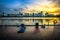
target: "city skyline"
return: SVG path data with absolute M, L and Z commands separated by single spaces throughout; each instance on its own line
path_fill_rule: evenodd
M 20 17 L 18 16 L 22 17 L 26 17 L 24 16 L 29 17 L 46 17 L 44 16 L 49 17 L 55 17 L 53 16 L 58 17 L 60 17 L 59 15 L 60 15 L 60 14 L 50 14 L 48 12 L 44 13 L 45 12 L 41 11 L 40 12 L 35 14 L 34 11 L 32 14 L 28 13 L 23 13 L 19 12 L 18 14 L 5 14 L 4 12 L 0 14 L 1 17 L 5 17 L 3 16 L 10 17 Z

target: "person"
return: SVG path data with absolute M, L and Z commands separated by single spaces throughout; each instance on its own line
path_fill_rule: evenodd
M 18 33 L 24 33 L 26 29 L 26 28 L 24 24 L 19 25 L 21 26 L 20 31 L 19 29 Z
M 45 24 L 41 26 L 41 28 L 45 28 Z
M 39 24 L 37 23 L 36 23 L 34 32 L 35 31 L 36 32 L 40 32 L 39 28 Z
M 54 25 L 55 26 L 57 22 L 57 20 L 55 20 L 53 21 Z

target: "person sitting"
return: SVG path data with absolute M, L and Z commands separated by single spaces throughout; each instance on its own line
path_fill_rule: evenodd
M 26 29 L 25 25 L 23 24 L 21 24 L 21 28 L 19 29 L 18 33 L 24 33 Z
M 45 24 L 41 26 L 41 28 L 45 28 Z
M 34 32 L 35 31 L 36 32 L 40 32 L 39 28 L 39 24 L 37 23 L 36 23 Z

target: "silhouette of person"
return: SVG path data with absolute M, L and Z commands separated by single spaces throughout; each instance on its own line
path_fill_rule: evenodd
M 57 20 L 55 20 L 53 21 L 54 25 L 54 27 L 57 22 Z
M 41 26 L 41 28 L 45 28 L 45 24 Z
M 39 24 L 37 23 L 36 23 L 34 32 L 35 31 L 36 32 L 40 32 L 39 28 Z
M 24 33 L 26 29 L 26 28 L 24 24 L 19 25 L 21 26 L 20 31 L 19 29 L 18 33 Z

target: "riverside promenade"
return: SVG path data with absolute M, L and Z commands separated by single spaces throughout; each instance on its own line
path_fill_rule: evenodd
M 0 38 L 1 40 L 55 40 L 55 39 L 58 40 L 60 38 L 60 26 L 45 26 L 45 28 L 41 28 L 41 26 L 39 26 L 40 32 L 37 33 L 34 32 L 34 28 L 35 26 L 26 26 L 28 28 L 26 30 L 24 33 L 17 33 L 20 28 L 20 27 L 14 26 L 14 27 L 12 26 L 9 27 L 8 25 L 7 28 L 3 27 L 0 26 Z M 4 18 L 4 17 L 3 18 L 0 18 L 2 21 L 3 19 L 9 19 L 10 20 L 11 18 Z M 60 21 L 57 24 L 59 24 L 60 25 Z M 15 19 L 15 18 L 12 18 L 12 19 Z M 51 18 L 52 20 L 53 18 Z M 17 19 L 17 18 L 16 18 Z M 18 18 L 19 19 L 19 18 Z M 44 19 L 44 18 L 43 19 Z M 46 19 L 46 18 L 45 18 Z

